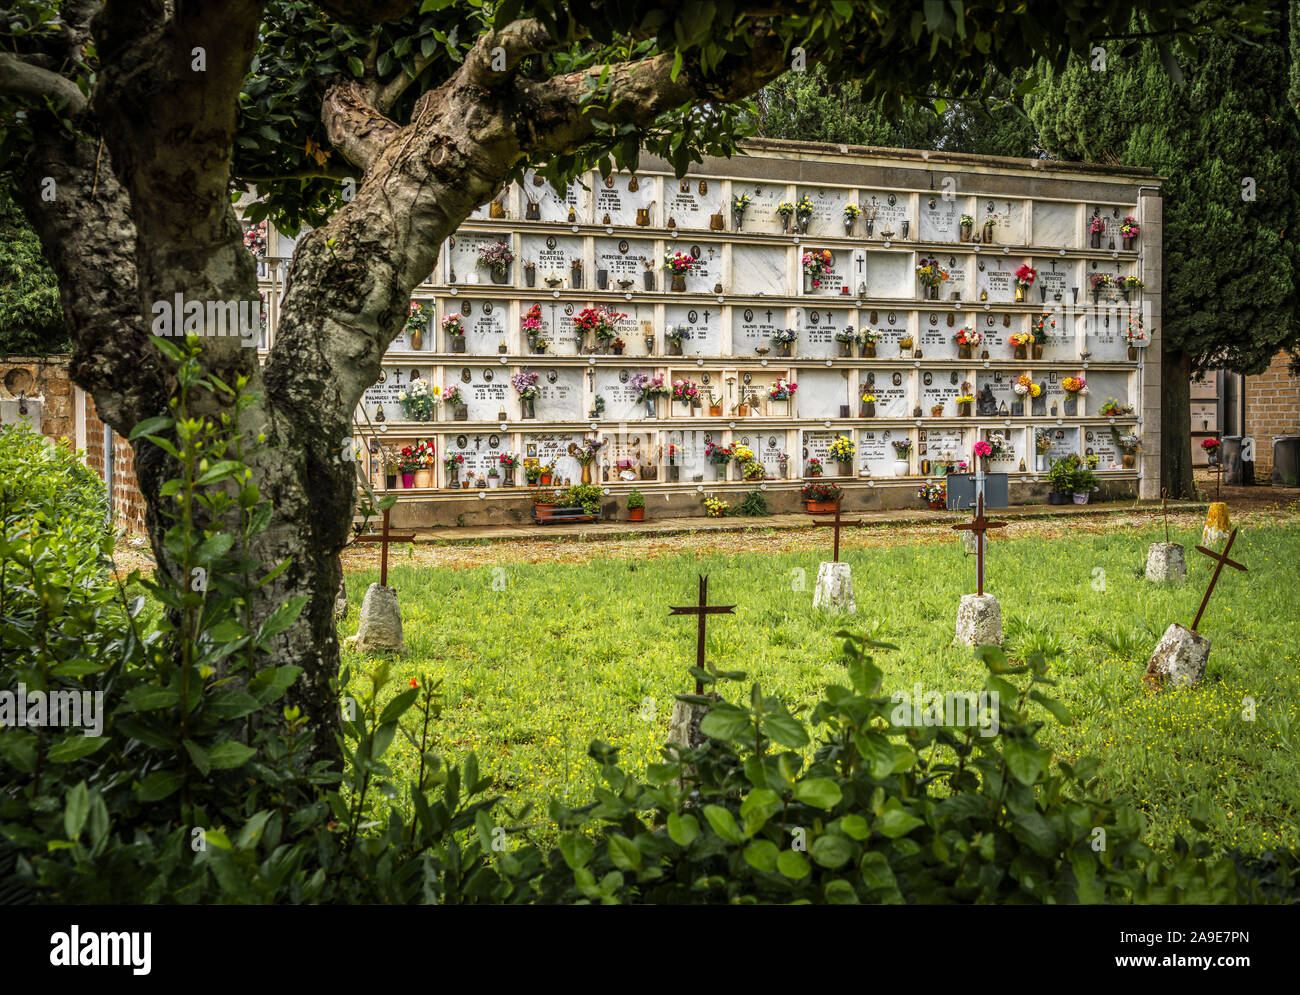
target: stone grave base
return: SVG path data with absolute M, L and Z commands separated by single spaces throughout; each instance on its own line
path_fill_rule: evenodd
M 983 596 L 972 594 L 962 595 L 957 615 L 955 643 L 963 645 L 974 646 L 990 644 L 1001 645 L 1003 637 L 1000 605 L 995 596 L 986 592 Z
M 1231 526 L 1226 502 L 1212 502 L 1208 510 L 1203 531 L 1202 544 L 1208 546 L 1217 542 L 1226 541 L 1231 531 Z
M 1206 637 L 1174 622 L 1169 626 L 1149 659 L 1146 671 L 1146 680 L 1159 690 L 1167 686 L 1177 687 L 1188 687 L 1198 685 L 1203 678 L 1210 650 L 1210 642 Z
M 855 614 L 856 608 L 854 598 L 850 564 L 843 562 L 822 562 L 819 568 L 813 603 L 814 609 L 821 609 L 832 613 Z
M 341 580 L 339 590 L 337 593 L 334 609 L 334 616 L 336 621 L 344 619 L 348 612 L 348 605 L 345 581 Z
M 670 722 L 668 742 L 684 749 L 695 749 L 702 745 L 706 737 L 700 732 L 700 723 L 710 709 L 706 706 L 675 700 Z
M 962 531 L 960 534 L 964 554 L 974 556 L 978 554 L 977 545 L 977 538 L 974 532 L 970 531 Z M 985 533 L 985 550 L 987 552 L 991 535 L 991 530 Z
M 1176 543 L 1155 542 L 1149 545 L 1148 555 L 1145 571 L 1145 580 L 1152 582 L 1160 582 L 1170 580 L 1182 581 L 1186 579 L 1186 564 L 1183 545 Z
M 372 582 L 368 588 L 361 607 L 358 634 L 345 641 L 348 647 L 362 653 L 381 652 L 403 653 L 406 651 L 396 590 Z

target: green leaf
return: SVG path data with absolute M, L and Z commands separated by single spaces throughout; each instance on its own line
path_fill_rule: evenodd
M 730 741 L 748 734 L 752 730 L 748 712 L 733 705 L 720 703 L 710 710 L 701 722 L 700 731 L 708 737 L 724 741 Z
M 1009 773 L 1018 781 L 1029 786 L 1036 783 L 1046 771 L 1051 758 L 1050 751 L 1039 748 L 1031 741 L 1009 738 L 1004 741 L 1003 752 Z
M 617 834 L 611 834 L 608 839 L 608 852 L 611 860 L 615 866 L 624 871 L 638 871 L 642 865 L 642 856 L 634 841 L 624 836 Z
M 700 831 L 698 822 L 694 816 L 690 814 L 682 815 L 675 812 L 669 815 L 667 819 L 667 827 L 669 835 L 673 842 L 684 849 L 688 847 L 698 836 Z
M 807 877 L 810 873 L 808 862 L 801 852 L 790 850 L 782 850 L 777 860 L 777 870 L 786 877 L 797 880 Z
M 355 78 L 362 78 L 365 73 L 365 68 L 361 59 L 355 56 L 349 56 L 347 61 L 349 69 Z
M 89 737 L 82 735 L 74 735 L 51 747 L 47 754 L 47 759 L 53 763 L 68 763 L 92 754 L 106 744 L 110 738 L 106 736 Z
M 179 788 L 182 782 L 182 776 L 178 771 L 164 770 L 152 772 L 142 780 L 137 790 L 138 799 L 142 802 L 152 802 L 161 800 L 169 796 Z
M 166 416 L 158 416 L 144 419 L 135 425 L 128 438 L 132 441 L 144 435 L 153 435 L 171 428 L 175 423 L 173 418 Z
M 824 867 L 834 869 L 842 866 L 851 859 L 853 851 L 852 845 L 846 840 L 836 835 L 830 834 L 824 834 L 816 839 L 811 847 L 810 854 L 814 861 Z
M 211 769 L 211 762 L 208 752 L 190 739 L 184 739 L 183 744 L 200 775 L 206 777 Z
M 379 725 L 395 722 L 409 709 L 420 693 L 420 687 L 412 687 L 395 696 L 384 709 L 378 720 Z
M 564 859 L 570 868 L 576 871 L 586 865 L 594 855 L 595 847 L 591 840 L 584 834 L 576 832 L 567 832 L 560 837 L 559 848 Z
M 832 808 L 839 803 L 842 797 L 842 793 L 838 784 L 832 780 L 825 778 L 809 778 L 796 783 L 793 794 L 796 799 L 810 805 L 827 810 Z
M 789 748 L 796 749 L 806 746 L 810 741 L 809 735 L 801 722 L 787 713 L 779 713 L 763 717 L 763 730 L 771 740 L 779 745 Z
M 209 758 L 213 769 L 233 769 L 241 766 L 254 756 L 257 751 L 253 748 L 244 744 L 232 741 L 226 741 L 211 748 L 208 752 Z
M 1050 712 L 1056 719 L 1064 725 L 1070 725 L 1073 721 L 1073 715 L 1066 706 L 1058 700 L 1047 697 L 1035 689 L 1030 691 L 1029 698 L 1037 702 Z
M 891 839 L 897 839 L 905 835 L 913 829 L 923 824 L 923 820 L 912 815 L 905 810 L 901 801 L 897 798 L 890 798 L 877 819 L 875 828 L 884 836 Z
M 86 782 L 83 780 L 70 789 L 66 797 L 64 817 L 64 826 L 66 835 L 73 840 L 78 838 L 84 825 L 90 809 L 89 793 Z
M 739 845 L 743 838 L 738 826 L 731 812 L 719 805 L 709 805 L 704 808 L 705 816 L 710 825 L 718 835 L 728 842 Z
M 749 843 L 743 852 L 744 860 L 757 870 L 771 873 L 777 871 L 778 859 L 780 851 L 776 844 L 769 840 L 761 839 Z

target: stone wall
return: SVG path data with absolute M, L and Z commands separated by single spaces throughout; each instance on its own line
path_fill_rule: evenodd
M 1257 376 L 1245 378 L 1246 435 L 1254 437 L 1256 446 L 1255 479 L 1257 483 L 1268 483 L 1273 467 L 1273 441 L 1275 437 L 1300 435 L 1300 380 L 1289 372 L 1290 356 L 1285 352 L 1279 352 L 1265 372 Z
M 50 438 L 65 439 L 72 445 L 76 445 L 76 432 L 73 393 L 69 372 L 69 358 L 65 356 L 43 357 L 7 356 L 0 359 L 0 422 L 17 418 L 20 403 L 28 409 L 27 418 L 34 420 L 39 416 L 40 432 Z
M 115 526 L 137 534 L 144 534 L 145 501 L 139 490 L 134 470 L 134 456 L 132 447 L 122 436 L 112 433 L 112 507 Z M 97 415 L 93 398 L 85 395 L 85 432 L 87 464 L 103 478 L 105 474 L 104 425 Z

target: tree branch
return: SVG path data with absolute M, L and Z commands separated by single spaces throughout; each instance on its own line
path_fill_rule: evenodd
M 387 142 L 401 131 L 400 126 L 386 117 L 370 103 L 363 83 L 356 80 L 342 80 L 328 90 L 322 102 L 322 120 L 330 143 L 349 162 L 363 172 L 367 171 L 383 150 Z
M 65 109 L 73 116 L 79 115 L 86 108 L 88 101 L 74 82 L 62 76 L 24 61 L 18 57 L 7 53 L 0 53 L 0 93 L 38 101 L 48 98 L 52 103 Z
M 466 55 L 464 63 L 458 73 L 467 82 L 490 89 L 497 88 L 509 81 L 521 62 L 528 57 L 548 51 L 558 46 L 560 42 L 554 39 L 540 21 L 530 19 L 512 22 L 499 31 L 491 31 L 482 35 Z

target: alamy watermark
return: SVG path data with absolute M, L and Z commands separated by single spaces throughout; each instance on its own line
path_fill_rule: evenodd
M 894 707 L 890 715 L 891 724 L 895 726 L 953 727 L 960 728 L 977 726 L 982 737 L 995 737 L 999 730 L 999 697 L 996 691 L 982 690 L 978 692 L 962 691 L 955 692 L 925 691 L 918 681 L 910 691 L 894 691 L 891 697 Z
M 16 691 L 8 690 L 0 691 L 0 727 L 82 727 L 85 737 L 102 735 L 104 721 L 103 692 L 64 690 L 47 692 L 39 691 L 28 692 L 25 685 L 20 682 Z
M 172 301 L 158 300 L 152 303 L 153 322 L 151 328 L 153 334 L 163 337 L 184 337 L 189 335 L 239 338 L 244 347 L 256 347 L 261 332 L 262 302 L 250 300 L 186 300 L 183 294 L 177 293 Z

